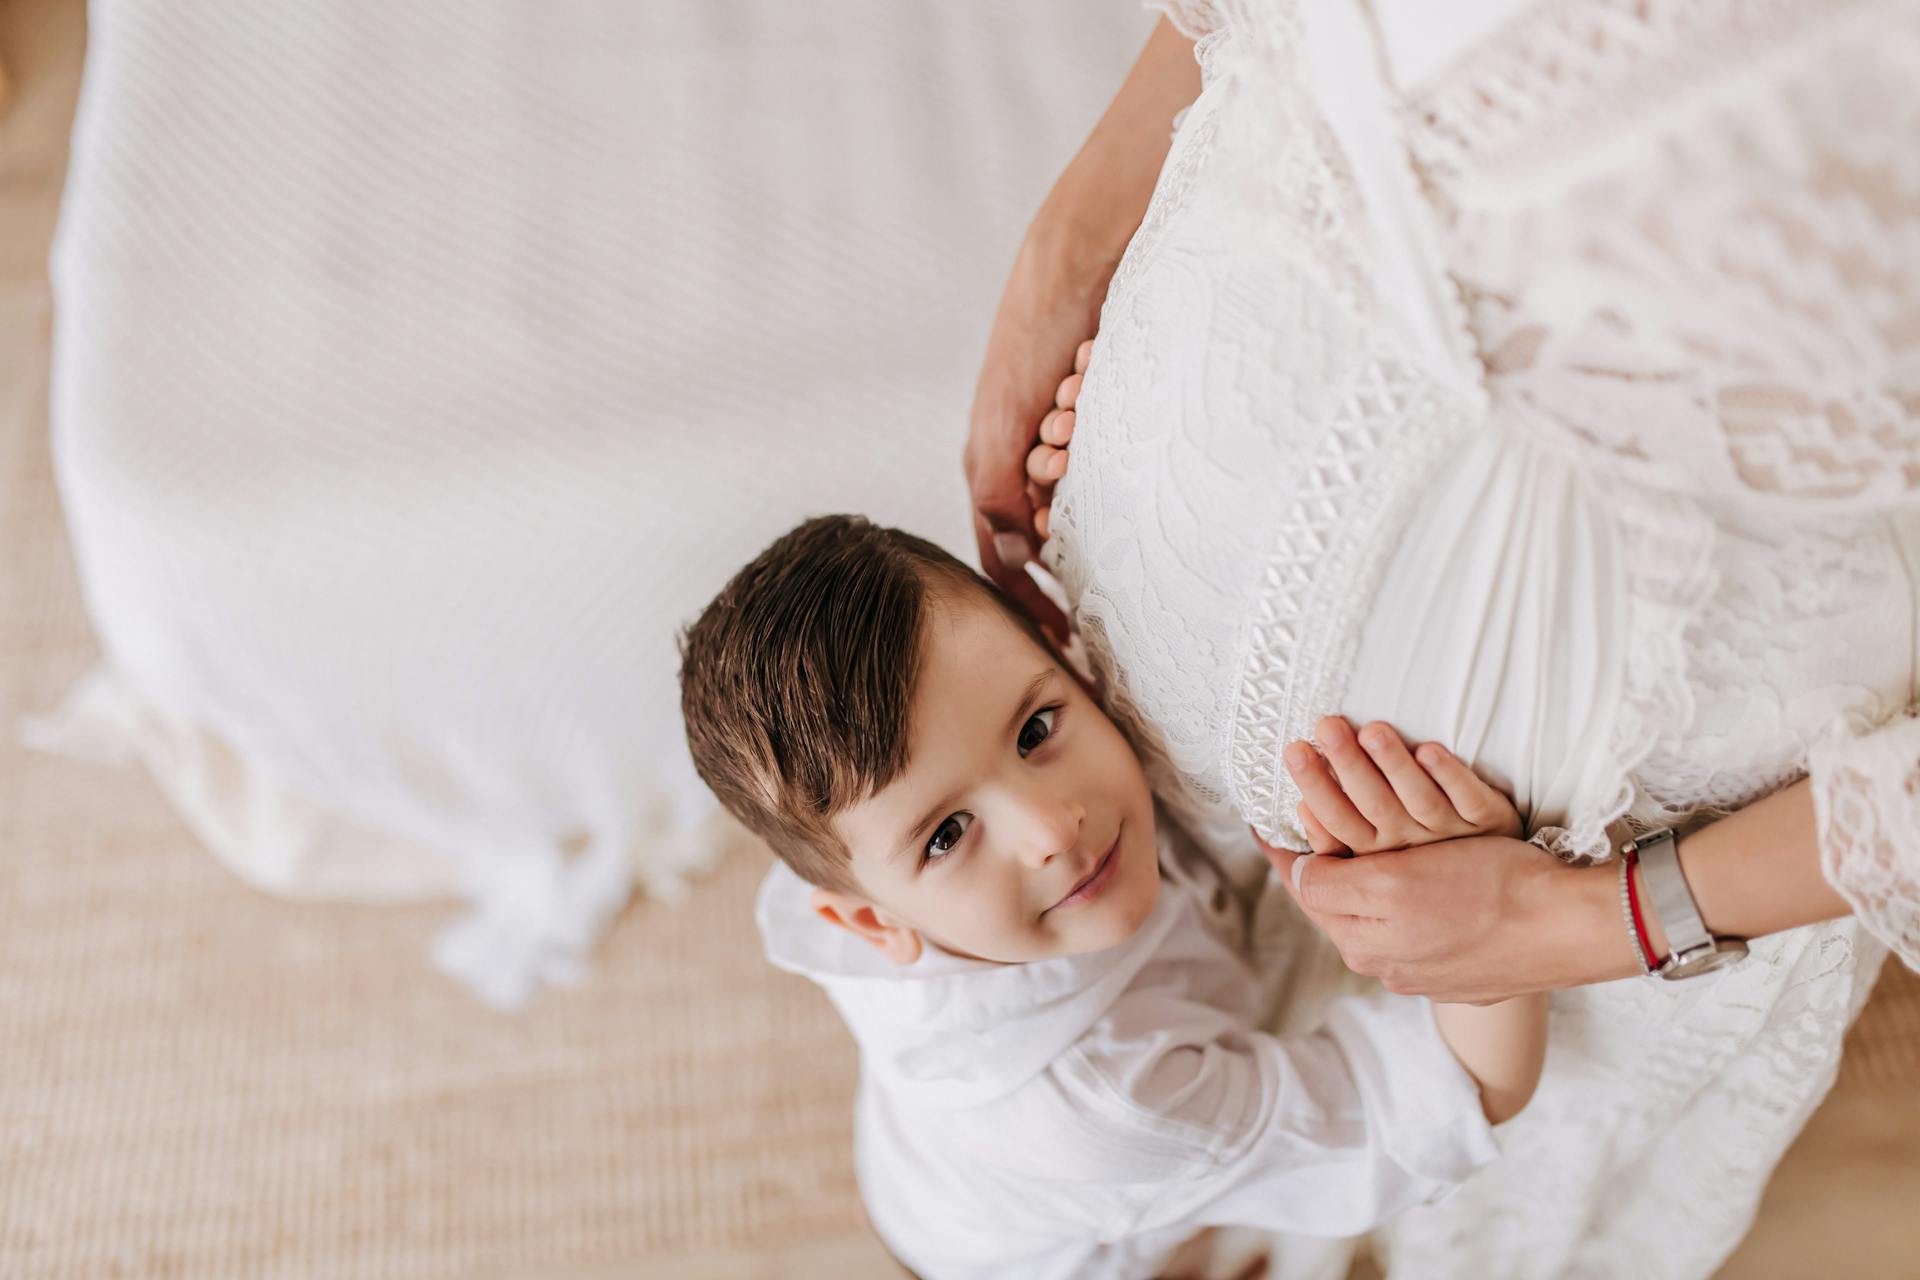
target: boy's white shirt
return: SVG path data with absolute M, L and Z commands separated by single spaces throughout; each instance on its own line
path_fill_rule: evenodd
M 1101 952 L 1011 965 L 964 959 L 927 942 L 917 963 L 902 967 L 808 909 L 811 887 L 777 862 L 758 891 L 757 918 L 770 962 L 822 986 L 860 1044 L 862 1072 L 855 1110 L 856 1168 L 873 1226 L 902 1262 L 926 1280 L 954 1277 L 1148 1277 L 1183 1240 L 1210 1224 L 1319 1236 L 1352 1236 L 1409 1207 L 1437 1199 L 1499 1153 L 1473 1082 L 1441 1040 L 1426 1001 L 1382 992 L 1330 1000 L 1318 1030 L 1282 1039 L 1259 1029 L 1272 983 L 1251 968 L 1240 902 L 1184 841 L 1176 848 L 1162 830 L 1160 899 L 1132 938 Z

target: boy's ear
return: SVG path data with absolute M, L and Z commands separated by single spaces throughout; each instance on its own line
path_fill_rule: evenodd
M 918 933 L 861 898 L 838 890 L 816 889 L 810 897 L 810 907 L 824 920 L 845 929 L 873 945 L 897 965 L 910 965 L 920 957 L 922 946 Z

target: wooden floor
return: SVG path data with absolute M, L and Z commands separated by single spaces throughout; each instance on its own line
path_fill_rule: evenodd
M 640 908 L 615 931 L 594 983 L 513 1021 L 482 1014 L 419 959 L 436 912 L 294 908 L 243 891 L 203 856 L 142 780 L 89 775 L 7 745 L 0 753 L 0 1022 L 0 1272 L 10 1276 L 537 1276 L 569 1280 L 898 1275 L 861 1222 L 846 1146 L 854 1060 L 823 1000 L 805 984 L 760 972 L 743 919 L 757 863 L 738 858 L 679 913 Z M 0 8 L 0 547 L 0 719 L 43 705 L 94 656 L 59 530 L 44 440 L 50 305 L 44 276 L 84 38 L 79 0 L 7 0 Z M 1752 1233 L 1723 1276 L 1920 1278 L 1920 978 L 1891 969 L 1851 1041 L 1840 1084 L 1779 1169 Z M 95 979 L 82 974 L 100 948 L 120 949 Z M 251 1106 L 270 1133 L 232 1119 Z M 698 1000 L 673 983 L 707 983 Z M 231 1078 L 207 1065 L 239 1062 Z

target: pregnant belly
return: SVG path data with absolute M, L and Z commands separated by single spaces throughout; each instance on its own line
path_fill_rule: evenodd
M 1607 750 L 1622 692 L 1625 610 L 1611 606 L 1623 592 L 1620 537 L 1596 486 L 1564 459 L 1533 444 L 1517 432 L 1494 428 L 1470 433 L 1436 473 L 1388 566 L 1364 629 L 1342 710 L 1356 721 L 1387 719 L 1412 740 L 1439 741 L 1469 761 L 1492 783 L 1510 792 L 1530 826 L 1564 824 L 1577 795 L 1607 784 Z
M 1441 741 L 1512 795 L 1530 827 L 1576 825 L 1572 818 L 1626 805 L 1637 823 L 1657 825 L 1739 807 L 1801 776 L 1809 744 L 1843 718 L 1879 723 L 1913 702 L 1920 655 L 1912 566 L 1920 560 L 1920 517 L 1811 517 L 1800 523 L 1706 508 L 1711 527 L 1699 590 L 1656 624 L 1636 622 L 1633 555 L 1617 514 L 1625 499 L 1605 473 L 1540 447 L 1511 425 L 1470 435 L 1437 472 L 1391 559 L 1364 629 L 1341 710 L 1358 721 L 1384 718 L 1412 739 Z

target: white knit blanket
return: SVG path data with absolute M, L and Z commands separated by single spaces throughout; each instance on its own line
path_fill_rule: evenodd
M 1116 86 L 1150 19 L 1123 1 L 649 0 L 645 3 L 228 4 L 223 0 L 104 0 L 94 5 L 86 80 L 56 256 L 56 462 L 85 592 L 107 659 L 60 711 L 25 728 L 38 746 L 144 762 L 211 850 L 257 886 L 285 894 L 389 901 L 461 893 L 477 906 L 437 942 L 439 963 L 503 1006 L 569 976 L 634 884 L 669 895 L 706 859 L 708 800 L 686 761 L 677 709 L 675 633 L 745 557 L 805 514 L 856 509 L 971 551 L 958 461 L 970 388 L 992 306 L 1026 218 Z

